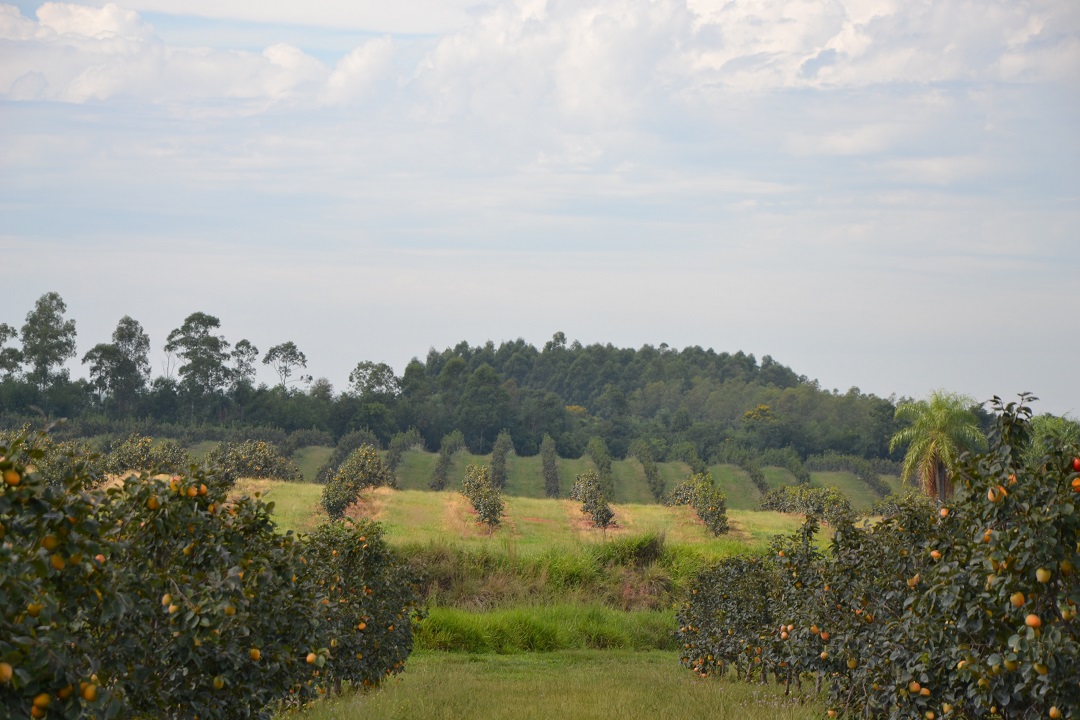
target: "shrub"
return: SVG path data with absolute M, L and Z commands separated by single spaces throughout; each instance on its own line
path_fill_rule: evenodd
M 641 463 L 647 484 L 654 498 L 658 502 L 662 501 L 666 490 L 653 454 L 652 445 L 642 440 L 636 440 L 630 444 L 628 454 L 636 458 Z
M 679 616 L 684 663 L 702 674 L 734 667 L 748 675 L 754 671 L 796 683 L 807 671 L 829 679 L 829 706 L 840 715 L 871 718 L 990 717 L 1012 718 L 1070 716 L 1080 704 L 1075 668 L 1080 655 L 1080 587 L 1076 573 L 1080 519 L 1080 449 L 1075 444 L 1055 443 L 1037 457 L 1030 456 L 1030 410 L 1024 405 L 993 399 L 998 421 L 985 454 L 964 456 L 955 479 L 956 495 L 941 509 L 914 496 L 898 497 L 880 522 L 858 528 L 848 514 L 837 517 L 829 554 L 816 550 L 817 519 L 811 515 L 798 535 L 776 540 L 771 558 L 726 561 L 700 575 Z M 755 563 L 753 576 L 738 563 Z
M 560 494 L 560 482 L 557 463 L 558 458 L 555 441 L 550 435 L 545 434 L 542 439 L 540 451 L 542 462 L 542 470 L 545 487 L 545 495 L 550 498 L 558 498 Z
M 333 436 L 328 432 L 312 428 L 296 430 L 289 434 L 280 446 L 281 452 L 285 457 L 291 457 L 299 450 L 306 447 L 317 446 L 325 447 L 334 445 Z
M 31 707 L 40 694 L 50 698 L 49 717 L 104 719 L 130 717 L 271 718 L 279 707 L 317 697 L 342 680 L 369 684 L 400 668 L 410 648 L 408 611 L 415 605 L 415 581 L 394 562 L 376 526 L 364 525 L 352 536 L 339 529 L 320 530 L 309 542 L 276 531 L 269 506 L 256 498 L 226 499 L 230 481 L 212 466 L 166 480 L 142 474 L 106 491 L 94 488 L 95 478 L 74 464 L 58 489 L 26 466 L 40 460 L 42 451 L 21 437 L 0 444 L 0 564 L 5 576 L 0 588 L 0 661 L 11 678 L 0 684 L 0 715 L 11 718 L 41 714 Z
M 362 429 L 349 432 L 341 437 L 327 462 L 317 472 L 315 482 L 320 483 L 326 483 L 337 471 L 341 465 L 354 452 L 365 445 L 376 448 L 380 447 L 378 438 L 370 430 Z
M 414 427 L 407 431 L 396 433 L 392 438 L 389 444 L 385 460 L 387 468 L 394 472 L 399 465 L 405 452 L 413 448 L 423 446 L 423 439 L 418 430 Z
M 709 531 L 716 537 L 725 533 L 729 530 L 726 510 L 726 496 L 714 483 L 711 474 L 706 472 L 692 475 L 674 490 L 672 500 L 674 505 L 690 505 Z
M 491 475 L 492 483 L 499 491 L 505 487 L 507 478 L 507 463 L 509 454 L 514 450 L 510 432 L 504 429 L 498 435 L 493 448 L 491 466 Z
M 812 515 L 832 523 L 853 516 L 853 510 L 847 497 L 839 489 L 832 487 L 821 488 L 798 485 L 779 488 L 770 491 L 763 496 L 760 502 L 761 509 L 782 512 Z
M 487 525 L 490 533 L 501 521 L 504 511 L 504 507 L 499 488 L 495 486 L 487 467 L 480 465 L 468 465 L 464 478 L 462 494 L 469 499 L 478 516 L 479 521 Z
M 116 476 L 130 471 L 154 473 L 177 473 L 185 471 L 191 463 L 191 459 L 187 452 L 174 441 L 155 442 L 152 438 L 133 433 L 123 441 L 110 447 L 106 454 L 106 470 Z
M 455 430 L 443 437 L 441 443 L 432 478 L 429 485 L 430 489 L 438 491 L 445 489 L 448 479 L 451 462 L 454 454 L 465 447 L 463 434 L 459 431 Z
M 570 498 L 581 502 L 581 511 L 589 516 L 593 525 L 605 531 L 610 526 L 614 524 L 614 514 L 607 501 L 603 483 L 599 474 L 594 470 L 589 470 L 577 476 L 570 493 Z
M 387 676 L 400 672 L 412 648 L 412 622 L 419 612 L 419 581 L 406 567 L 399 564 L 383 537 L 380 525 L 367 519 L 354 523 L 350 521 L 325 523 L 303 540 L 304 557 L 330 602 L 322 606 L 323 636 L 329 638 L 329 651 L 324 648 L 317 653 L 316 665 L 324 658 L 326 679 L 339 691 L 344 681 L 355 687 L 375 685 Z
M 340 518 L 348 507 L 358 499 L 360 491 L 365 488 L 385 486 L 396 487 L 396 478 L 383 464 L 377 450 L 372 445 L 365 445 L 354 451 L 324 487 L 321 500 L 322 505 L 332 520 Z
M 240 477 L 292 481 L 302 481 L 302 473 L 294 462 L 283 457 L 274 445 L 261 441 L 246 441 L 241 443 L 221 443 L 210 451 L 206 457 L 206 465 L 215 467 L 215 471 L 231 486 Z

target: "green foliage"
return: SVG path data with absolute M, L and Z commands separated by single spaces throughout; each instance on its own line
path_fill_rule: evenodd
M 228 481 L 213 467 L 165 480 L 146 475 L 128 477 L 120 488 L 95 489 L 97 479 L 75 463 L 57 488 L 26 468 L 42 463 L 44 443 L 21 436 L 1 445 L 0 562 L 5 578 L 0 587 L 0 660 L 12 676 L 0 685 L 0 705 L 4 717 L 30 717 L 32 703 L 48 696 L 48 717 L 105 719 L 135 717 L 271 718 L 276 707 L 318 697 L 342 679 L 374 682 L 399 668 L 410 648 L 407 613 L 415 603 L 415 584 L 394 564 L 376 526 L 364 526 L 358 536 L 342 537 L 328 529 L 308 543 L 275 531 L 270 506 L 255 498 L 227 499 Z M 363 666 L 339 656 L 338 648 L 363 647 Z M 370 638 L 351 622 L 356 615 L 370 618 Z M 343 553 L 326 544 L 341 539 Z
M 672 502 L 676 505 L 690 505 L 697 515 L 704 523 L 709 532 L 716 536 L 726 533 L 729 529 L 726 507 L 726 496 L 714 483 L 712 475 L 708 472 L 691 475 L 673 491 Z
M 330 447 L 335 445 L 332 437 L 328 432 L 314 428 L 296 430 L 289 434 L 280 445 L 281 454 L 289 458 L 303 448 L 316 446 L 325 447 Z
M 767 448 L 760 453 L 760 462 L 765 465 L 785 468 L 792 473 L 800 484 L 810 484 L 811 480 L 810 471 L 794 449 L 790 446 L 781 449 L 773 448 Z
M 377 450 L 372 445 L 364 445 L 353 452 L 324 487 L 321 500 L 321 504 L 331 519 L 341 518 L 348 507 L 357 501 L 360 491 L 366 488 L 385 486 L 396 487 L 396 480 L 392 472 L 384 466 Z
M 364 520 L 355 524 L 350 521 L 326 523 L 303 539 L 304 556 L 321 591 L 329 602 L 322 605 L 322 638 L 329 638 L 329 649 L 318 650 L 315 665 L 323 667 L 319 660 L 325 658 L 325 680 L 339 689 L 345 681 L 355 688 L 376 685 L 386 677 L 402 671 L 413 644 L 412 622 L 418 613 L 419 588 L 417 578 L 396 560 L 389 548 L 377 523 Z
M 152 438 L 133 433 L 120 443 L 111 446 L 106 453 L 106 471 L 113 474 L 121 474 L 131 471 L 153 473 L 179 473 L 187 470 L 192 461 L 187 452 L 174 441 L 155 442 Z
M 555 441 L 550 435 L 545 434 L 541 444 L 540 451 L 542 462 L 542 472 L 544 480 L 545 496 L 551 498 L 558 498 L 560 494 L 560 481 L 558 467 L 558 458 Z
M 468 465 L 466 470 L 462 485 L 462 493 L 471 503 L 478 515 L 479 521 L 487 525 L 490 533 L 500 523 L 505 512 L 504 504 L 501 497 L 500 490 L 494 483 L 487 467 L 480 465 Z
M 67 374 L 65 370 L 53 370 L 76 354 L 76 329 L 74 320 L 65 320 L 66 305 L 58 293 L 49 291 L 38 299 L 33 310 L 28 313 L 20 334 L 23 346 L 21 353 L 22 361 L 28 366 L 27 377 L 44 395 L 56 379 Z
M 508 456 L 513 450 L 513 444 L 509 431 L 504 429 L 499 434 L 496 439 L 492 452 L 491 471 L 493 485 L 498 489 L 502 489 L 506 486 L 507 472 L 507 462 Z
M 804 485 L 777 488 L 766 493 L 761 500 L 761 509 L 789 513 L 800 513 L 821 518 L 831 523 L 853 517 L 854 513 L 850 502 L 846 496 L 835 487 L 811 487 Z
M 603 530 L 614 524 L 614 513 L 608 503 L 604 485 L 599 474 L 594 470 L 589 470 L 577 476 L 570 493 L 570 498 L 581 502 L 581 511 L 590 516 L 591 521 L 594 526 Z
M 901 477 L 905 483 L 914 477 L 918 478 L 925 492 L 938 500 L 945 500 L 951 495 L 952 489 L 949 477 L 955 472 L 961 453 L 985 446 L 985 441 L 974 412 L 977 405 L 970 397 L 940 390 L 932 392 L 929 400 L 905 403 L 898 406 L 895 413 L 896 419 L 909 424 L 895 433 L 890 441 L 890 451 L 907 446 Z
M 430 484 L 430 489 L 438 491 L 445 489 L 448 479 L 451 461 L 454 454 L 465 447 L 464 436 L 460 431 L 456 430 L 443 437 Z
M 753 484 L 762 493 L 768 493 L 770 488 L 765 475 L 762 469 L 760 461 L 754 452 L 730 442 L 724 442 L 713 456 L 713 463 L 723 463 L 736 465 L 746 473 Z
M 206 457 L 206 463 L 215 467 L 224 480 L 231 485 L 239 478 L 276 479 L 290 481 L 302 481 L 301 472 L 294 462 L 282 456 L 273 444 L 258 440 L 250 440 L 238 443 L 221 443 L 210 451 Z
M 379 440 L 370 430 L 362 429 L 349 432 L 341 437 L 329 459 L 319 470 L 316 477 L 316 482 L 325 483 L 337 472 L 342 463 L 359 448 L 366 446 L 379 447 Z
M 401 462 L 404 452 L 414 448 L 423 446 L 423 439 L 419 432 L 416 428 L 410 428 L 408 431 L 396 433 L 390 441 L 385 459 L 387 467 L 390 471 L 395 471 Z
M 875 524 L 857 528 L 848 518 L 838 517 L 828 556 L 816 550 L 817 520 L 811 515 L 799 535 L 777 540 L 771 559 L 729 560 L 702 574 L 679 615 L 684 664 L 706 674 L 732 668 L 747 676 L 754 671 L 797 682 L 808 671 L 829 677 L 829 706 L 843 716 L 873 718 L 984 717 L 1046 717 L 1055 706 L 1066 718 L 1080 706 L 1076 669 L 1080 653 L 1080 584 L 1077 580 L 1080 477 L 1080 446 L 1058 445 L 1034 460 L 1023 457 L 1031 437 L 1030 410 L 1022 403 L 993 402 L 999 418 L 985 454 L 963 456 L 954 466 L 957 489 L 954 499 L 939 510 L 921 497 L 901 497 L 892 503 L 892 513 Z
M 659 469 L 655 460 L 651 444 L 641 440 L 637 440 L 630 444 L 628 454 L 637 459 L 642 465 L 647 485 L 657 503 L 663 500 L 665 492 L 664 480 L 660 477 Z
M 595 436 L 590 439 L 586 448 L 586 453 L 595 465 L 599 483 L 606 497 L 611 497 L 614 493 L 614 478 L 612 470 L 613 457 L 602 437 Z

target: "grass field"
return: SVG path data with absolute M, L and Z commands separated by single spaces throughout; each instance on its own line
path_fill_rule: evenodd
M 658 651 L 578 650 L 507 655 L 418 652 L 409 658 L 404 673 L 377 690 L 322 702 L 295 716 L 303 720 L 349 719 L 382 720 L 458 720 L 463 717 L 472 720 L 603 720 L 684 720 L 688 718 L 710 718 L 714 720 L 807 720 L 824 716 L 824 704 L 815 696 L 785 697 L 783 688 L 713 678 L 702 680 L 679 666 L 675 652 Z
M 306 481 L 310 482 L 314 481 L 319 470 L 327 461 L 333 452 L 335 448 L 322 446 L 310 446 L 298 449 L 292 457 L 300 469 L 303 477 Z

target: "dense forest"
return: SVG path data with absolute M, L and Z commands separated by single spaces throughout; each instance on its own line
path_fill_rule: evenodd
M 60 295 L 49 292 L 37 301 L 20 328 L 0 323 L 0 425 L 11 427 L 46 416 L 68 418 L 68 432 L 83 436 L 140 431 L 149 434 L 215 438 L 228 431 L 257 436 L 259 427 L 285 433 L 310 429 L 333 441 L 350 431 L 366 429 L 386 445 L 393 436 L 415 427 L 428 449 L 437 449 L 443 437 L 457 429 L 472 452 L 488 453 L 501 430 L 508 430 L 518 455 L 537 454 L 545 434 L 552 436 L 561 457 L 579 457 L 593 438 L 601 438 L 614 457 L 625 457 L 635 440 L 645 442 L 654 460 L 710 458 L 735 448 L 757 451 L 790 447 L 803 458 L 829 451 L 871 459 L 889 457 L 888 440 L 898 428 L 894 415 L 897 398 L 880 398 L 853 388 L 844 393 L 832 392 L 771 358 L 692 347 L 676 349 L 663 344 L 635 349 L 569 341 L 558 332 L 541 349 L 520 340 L 473 346 L 466 342 L 412 359 L 399 377 L 389 365 L 362 360 L 350 374 L 345 388 L 337 391 L 326 377 L 312 378 L 304 352 L 289 340 L 262 352 L 246 338 L 231 342 L 219 334 L 220 320 L 204 312 L 193 313 L 165 339 L 166 373 L 152 377 L 149 359 L 151 341 L 138 321 L 125 315 L 108 341 L 96 344 L 80 358 L 89 377 L 73 379 L 63 364 L 76 356 L 76 328 Z M 253 382 L 259 362 L 274 369 L 281 381 L 272 386 Z

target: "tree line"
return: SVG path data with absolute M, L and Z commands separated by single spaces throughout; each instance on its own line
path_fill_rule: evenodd
M 316 430 L 338 438 L 354 430 L 367 429 L 386 447 L 395 435 L 414 429 L 428 448 L 437 449 L 442 438 L 457 430 L 471 452 L 490 453 L 501 431 L 508 431 L 516 454 L 535 455 L 548 434 L 562 457 L 579 457 L 599 437 L 614 457 L 639 456 L 646 445 L 651 461 L 708 459 L 737 447 L 758 453 L 787 447 L 801 458 L 830 452 L 868 459 L 901 457 L 888 443 L 900 426 L 894 416 L 898 401 L 858 391 L 829 391 L 771 358 L 692 347 L 677 350 L 664 344 L 635 349 L 568 341 L 561 331 L 539 349 L 521 339 L 473 346 L 466 342 L 412 359 L 399 376 L 387 363 L 360 360 L 340 391 L 326 378 L 311 375 L 306 354 L 289 339 L 263 351 L 246 338 L 230 342 L 220 331 L 220 319 L 205 312 L 192 312 L 160 345 L 165 355 L 164 372 L 153 376 L 149 360 L 151 340 L 137 319 L 122 317 L 108 342 L 97 343 L 80 358 L 88 377 L 72 379 L 64 365 L 76 356 L 76 327 L 60 295 L 50 291 L 37 300 L 20 328 L 0 322 L 0 424 L 11 427 L 27 421 L 39 408 L 51 417 L 68 417 L 75 431 L 87 435 L 139 432 L 160 436 L 163 424 L 213 436 L 220 428 L 267 427 L 283 431 Z M 259 364 L 272 368 L 279 382 L 255 384 Z

